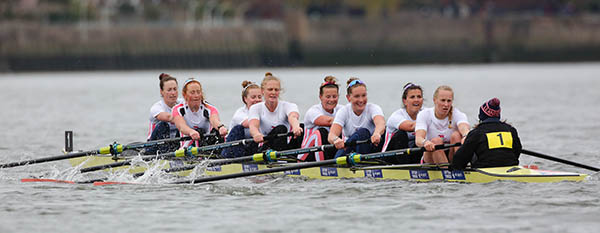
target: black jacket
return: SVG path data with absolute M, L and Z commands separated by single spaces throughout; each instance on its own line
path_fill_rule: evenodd
M 472 162 L 471 167 L 476 168 L 519 165 L 519 157 L 522 147 L 518 134 L 515 128 L 508 124 L 501 122 L 497 119 L 489 119 L 481 123 L 468 133 L 464 143 L 457 151 L 453 157 L 451 168 L 463 170 L 469 162 Z

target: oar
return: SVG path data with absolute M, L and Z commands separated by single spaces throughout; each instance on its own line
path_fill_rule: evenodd
M 202 152 L 210 151 L 241 145 L 245 145 L 253 141 L 253 139 L 244 139 L 240 140 L 227 142 L 211 145 L 200 147 L 193 147 L 183 148 L 173 152 L 169 152 L 156 155 L 142 156 L 140 160 L 146 161 L 169 158 L 177 157 L 194 156 L 198 156 Z M 132 160 L 130 159 L 124 161 L 106 164 L 79 169 L 81 173 L 84 173 L 101 170 L 129 165 L 131 164 Z M 283 133 L 266 137 L 266 139 L 272 139 L 278 137 L 291 136 L 294 134 L 290 132 L 291 133 Z
M 213 176 L 197 178 L 197 179 L 174 182 L 172 183 L 175 184 L 194 183 L 192 184 L 228 179 L 258 175 L 292 170 L 331 165 L 354 165 L 362 161 L 377 159 L 405 154 L 409 154 L 415 152 L 419 152 L 425 150 L 424 148 L 410 148 L 398 150 L 361 155 L 359 154 L 353 154 L 348 156 L 344 156 L 333 159 L 314 162 L 305 162 L 292 165 L 272 168 L 261 170 L 237 173 L 218 176 Z M 436 145 L 434 149 L 438 150 L 451 147 L 460 146 L 460 142 L 455 144 Z
M 276 160 L 280 158 L 280 157 L 321 151 L 331 148 L 333 148 L 336 146 L 332 144 L 328 144 L 326 145 L 316 146 L 307 148 L 293 149 L 282 151 L 274 151 L 258 153 L 252 155 L 227 159 L 223 159 L 211 160 L 201 164 L 209 167 L 233 163 L 250 162 L 271 162 Z M 192 164 L 194 165 L 189 165 L 166 169 L 164 169 L 161 171 L 168 173 L 181 171 L 192 170 L 198 166 L 198 164 Z M 348 142 L 345 146 L 347 147 L 370 142 L 370 140 L 361 140 L 363 141 Z M 146 172 L 142 172 L 133 174 L 134 177 L 142 176 Z
M 116 154 L 120 153 L 124 150 L 130 149 L 134 149 L 167 143 L 168 142 L 175 142 L 183 140 L 190 140 L 192 137 L 181 137 L 179 138 L 175 138 L 165 139 L 150 141 L 143 143 L 135 143 L 128 145 L 115 144 L 100 148 L 100 149 L 81 152 L 70 153 L 62 155 L 28 160 L 17 162 L 13 162 L 4 164 L 0 164 L 0 168 L 7 168 L 20 166 L 41 163 L 54 161 L 75 158 L 93 155 L 100 154 Z
M 555 157 L 524 149 L 523 148 L 522 153 L 541 158 L 553 161 L 571 165 L 582 168 L 590 170 L 597 172 L 600 171 L 600 168 L 593 167 L 588 165 L 582 164 L 575 162 Z

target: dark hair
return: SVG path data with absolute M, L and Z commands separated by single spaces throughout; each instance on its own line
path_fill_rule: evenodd
M 257 88 L 261 89 L 260 88 L 256 83 L 246 80 L 244 80 L 241 85 L 242 85 L 243 88 L 242 93 L 242 100 L 244 104 L 247 104 L 245 100 L 244 101 L 244 97 L 246 97 L 248 93 L 248 89 Z
M 336 83 L 337 79 L 333 76 L 326 76 L 324 79 L 324 83 L 322 83 L 319 89 L 319 95 L 321 95 L 323 94 L 323 90 L 324 88 L 328 88 L 333 87 L 331 88 L 336 88 L 337 91 L 339 91 L 339 85 Z
M 420 90 L 422 95 L 423 95 L 423 91 L 421 87 L 421 86 L 414 84 L 410 82 L 406 84 L 405 84 L 403 88 L 403 92 L 402 97 L 403 100 L 407 99 L 407 97 L 408 91 L 413 90 Z M 404 106 L 405 108 L 407 107 L 405 106 Z
M 164 84 L 165 82 L 173 80 L 177 83 L 178 83 L 176 78 L 173 77 L 168 74 L 164 73 L 161 73 L 159 76 L 159 82 L 160 90 L 163 90 Z
M 347 80 L 347 94 L 350 94 L 355 87 L 360 86 L 364 86 L 366 89 L 366 85 L 359 79 L 355 77 L 352 77 Z M 350 84 L 354 81 L 356 80 L 358 81 L 354 84 L 352 85 Z

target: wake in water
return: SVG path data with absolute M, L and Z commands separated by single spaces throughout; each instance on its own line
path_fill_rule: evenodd
M 138 154 L 130 158 L 130 165 L 94 172 L 85 173 L 79 172 L 93 159 L 90 157 L 78 165 L 64 169 L 60 169 L 55 166 L 50 167 L 50 169 L 43 171 L 42 175 L 34 176 L 30 178 L 39 179 L 50 180 L 80 183 L 92 183 L 95 181 L 103 181 L 120 182 L 142 184 L 168 184 L 181 179 L 181 174 L 185 174 L 185 179 L 194 179 L 203 176 L 209 164 L 207 160 L 200 161 L 194 168 L 183 172 L 167 172 L 165 168 L 174 168 L 185 165 L 179 161 L 157 160 L 145 161 L 142 154 Z

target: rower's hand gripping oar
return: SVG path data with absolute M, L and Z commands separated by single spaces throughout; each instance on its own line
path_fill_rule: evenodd
M 424 148 L 418 147 L 420 148 L 413 148 L 397 150 L 386 152 L 382 152 L 363 155 L 358 154 L 354 154 L 347 156 L 342 156 L 335 159 L 326 160 L 314 162 L 306 162 L 290 165 L 260 170 L 216 176 L 203 177 L 191 180 L 187 180 L 175 182 L 172 184 L 181 184 L 190 183 L 194 184 L 235 178 L 252 176 L 279 172 L 292 170 L 331 165 L 352 165 L 363 161 L 380 158 L 394 156 L 416 152 L 424 151 Z M 459 143 L 454 144 L 435 145 L 436 150 L 444 149 L 462 145 Z
M 241 145 L 245 145 L 253 141 L 253 139 L 244 139 L 240 140 L 227 142 L 211 145 L 200 147 L 189 147 L 180 149 L 173 152 L 164 153 L 156 155 L 143 156 L 140 158 L 144 161 L 167 158 L 180 157 L 193 157 L 198 156 L 202 152 L 206 152 Z M 124 161 L 106 164 L 79 169 L 82 174 L 83 173 L 124 166 L 131 164 L 132 159 Z M 294 133 L 283 133 L 268 137 L 270 140 L 277 137 L 292 136 Z
M 272 162 L 282 157 L 287 156 L 314 152 L 323 151 L 330 148 L 334 148 L 336 146 L 332 144 L 325 145 L 317 146 L 306 148 L 293 149 L 282 151 L 269 151 L 258 153 L 252 155 L 234 158 L 226 159 L 211 160 L 201 164 L 208 167 L 234 163 L 249 162 Z M 164 169 L 162 171 L 167 173 L 191 170 L 197 167 L 200 164 L 194 164 L 174 168 Z M 358 144 L 369 143 L 371 140 L 364 140 L 360 141 L 355 141 L 346 143 L 346 146 L 354 146 Z M 141 176 L 146 172 L 142 172 L 133 174 L 134 178 Z
M 566 164 L 586 169 L 591 170 L 596 172 L 600 171 L 600 168 L 593 167 L 588 165 L 582 164 L 572 161 L 567 160 L 536 152 L 524 149 L 521 151 L 524 155 L 525 154 L 549 160 Z
M 181 137 L 179 138 L 175 138 L 165 139 L 150 141 L 142 143 L 135 143 L 127 145 L 124 145 L 116 143 L 99 149 L 81 152 L 70 153 L 62 155 L 28 160 L 22 161 L 3 164 L 0 164 L 0 168 L 7 168 L 27 165 L 48 162 L 81 157 L 99 154 L 118 154 L 128 149 L 135 149 L 142 148 L 155 145 L 159 145 L 164 144 L 168 142 L 175 142 L 185 140 L 191 140 L 191 137 Z

